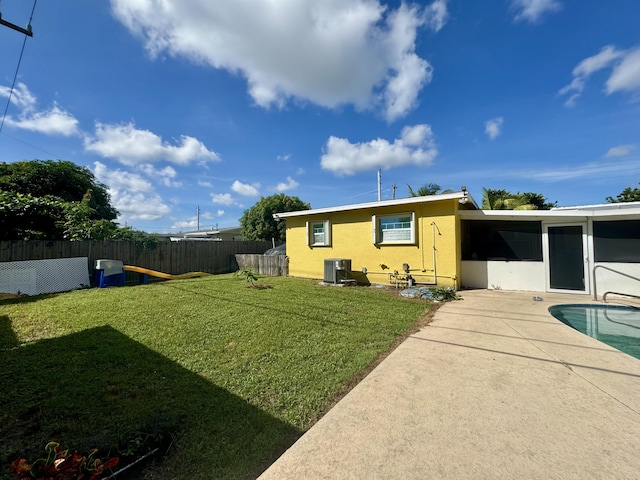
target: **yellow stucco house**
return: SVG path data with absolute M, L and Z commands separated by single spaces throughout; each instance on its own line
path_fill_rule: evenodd
M 615 293 L 640 297 L 640 202 L 558 207 L 548 210 L 481 210 L 463 186 L 461 192 L 275 214 L 280 221 L 286 221 L 287 250 L 290 276 L 322 279 L 331 283 L 351 282 L 403 286 L 415 284 L 458 288 L 482 288 L 544 292 L 559 292 L 598 296 Z
M 461 239 L 460 210 L 478 210 L 477 205 L 464 188 L 461 192 L 399 199 L 275 214 L 276 220 L 286 221 L 287 255 L 289 259 L 289 275 L 297 277 L 320 279 L 334 283 L 352 282 L 403 286 L 416 284 L 459 288 L 461 272 Z

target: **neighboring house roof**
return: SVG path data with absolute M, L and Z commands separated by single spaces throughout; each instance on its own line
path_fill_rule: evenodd
M 241 227 L 237 226 L 238 227 L 231 227 L 218 229 L 202 230 L 174 234 L 170 236 L 171 241 L 190 241 L 194 240 L 219 241 L 232 238 L 239 237 L 241 236 Z
M 276 220 L 297 217 L 357 210 L 385 207 L 389 206 L 408 205 L 438 201 L 456 199 L 462 203 L 467 205 L 471 208 L 478 208 L 477 203 L 466 190 L 458 192 L 443 194 L 388 200 L 340 206 L 281 213 L 276 213 L 272 215 Z

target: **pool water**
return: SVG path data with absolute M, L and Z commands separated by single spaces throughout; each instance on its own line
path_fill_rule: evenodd
M 640 308 L 623 306 L 607 305 L 589 305 L 568 304 L 564 305 L 556 305 L 549 307 L 549 313 L 562 322 L 575 329 L 634 357 L 640 359 Z

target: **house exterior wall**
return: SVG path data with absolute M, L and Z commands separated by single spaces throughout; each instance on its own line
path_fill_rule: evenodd
M 439 286 L 457 287 L 460 276 L 460 223 L 457 217 L 458 199 L 447 200 L 369 208 L 287 218 L 287 254 L 290 260 L 288 273 L 292 276 L 319 279 L 324 278 L 324 260 L 330 258 L 343 258 L 351 260 L 353 277 L 360 282 L 389 285 L 393 283 L 388 275 L 396 270 L 403 274 L 403 263 L 410 265 L 410 272 L 418 284 L 425 283 L 435 283 Z M 414 213 L 416 226 L 414 245 L 374 245 L 372 237 L 373 230 L 372 216 L 401 214 Z M 306 222 L 322 222 L 328 220 L 331 224 L 331 246 L 308 246 Z M 434 243 L 436 254 L 434 267 Z M 367 271 L 366 275 L 362 273 L 364 267 Z
M 498 261 L 462 261 L 462 268 L 461 281 L 462 287 L 473 288 L 482 288 L 542 292 L 546 291 L 545 272 L 545 266 L 544 262 Z
M 592 274 L 595 274 L 595 285 L 592 287 L 599 300 L 607 291 L 623 293 L 640 296 L 640 263 L 620 263 L 598 262 L 595 267 Z
M 547 291 L 546 278 L 546 265 L 542 262 L 470 261 L 462 261 L 461 286 L 468 288 L 480 288 L 543 292 Z M 640 279 L 640 263 L 610 263 L 600 262 L 595 265 L 595 272 L 590 265 L 589 273 L 596 278 L 591 278 L 591 290 L 583 293 L 597 295 L 598 299 L 602 298 L 603 294 L 610 291 L 640 296 Z

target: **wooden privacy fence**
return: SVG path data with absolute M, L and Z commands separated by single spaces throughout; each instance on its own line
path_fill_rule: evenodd
M 0 241 L 0 262 L 78 257 L 88 257 L 90 271 L 94 268 L 95 260 L 102 259 L 120 260 L 127 265 L 132 265 L 177 275 L 197 271 L 215 274 L 229 273 L 238 270 L 235 254 L 261 254 L 271 247 L 271 242 L 263 241 L 198 241 L 162 242 L 154 249 L 144 250 L 129 241 L 48 241 L 31 240 L 27 241 Z
M 288 257 L 285 255 L 268 255 L 242 254 L 236 254 L 235 256 L 238 265 L 240 269 L 245 268 L 249 268 L 263 275 L 272 276 L 288 276 Z

